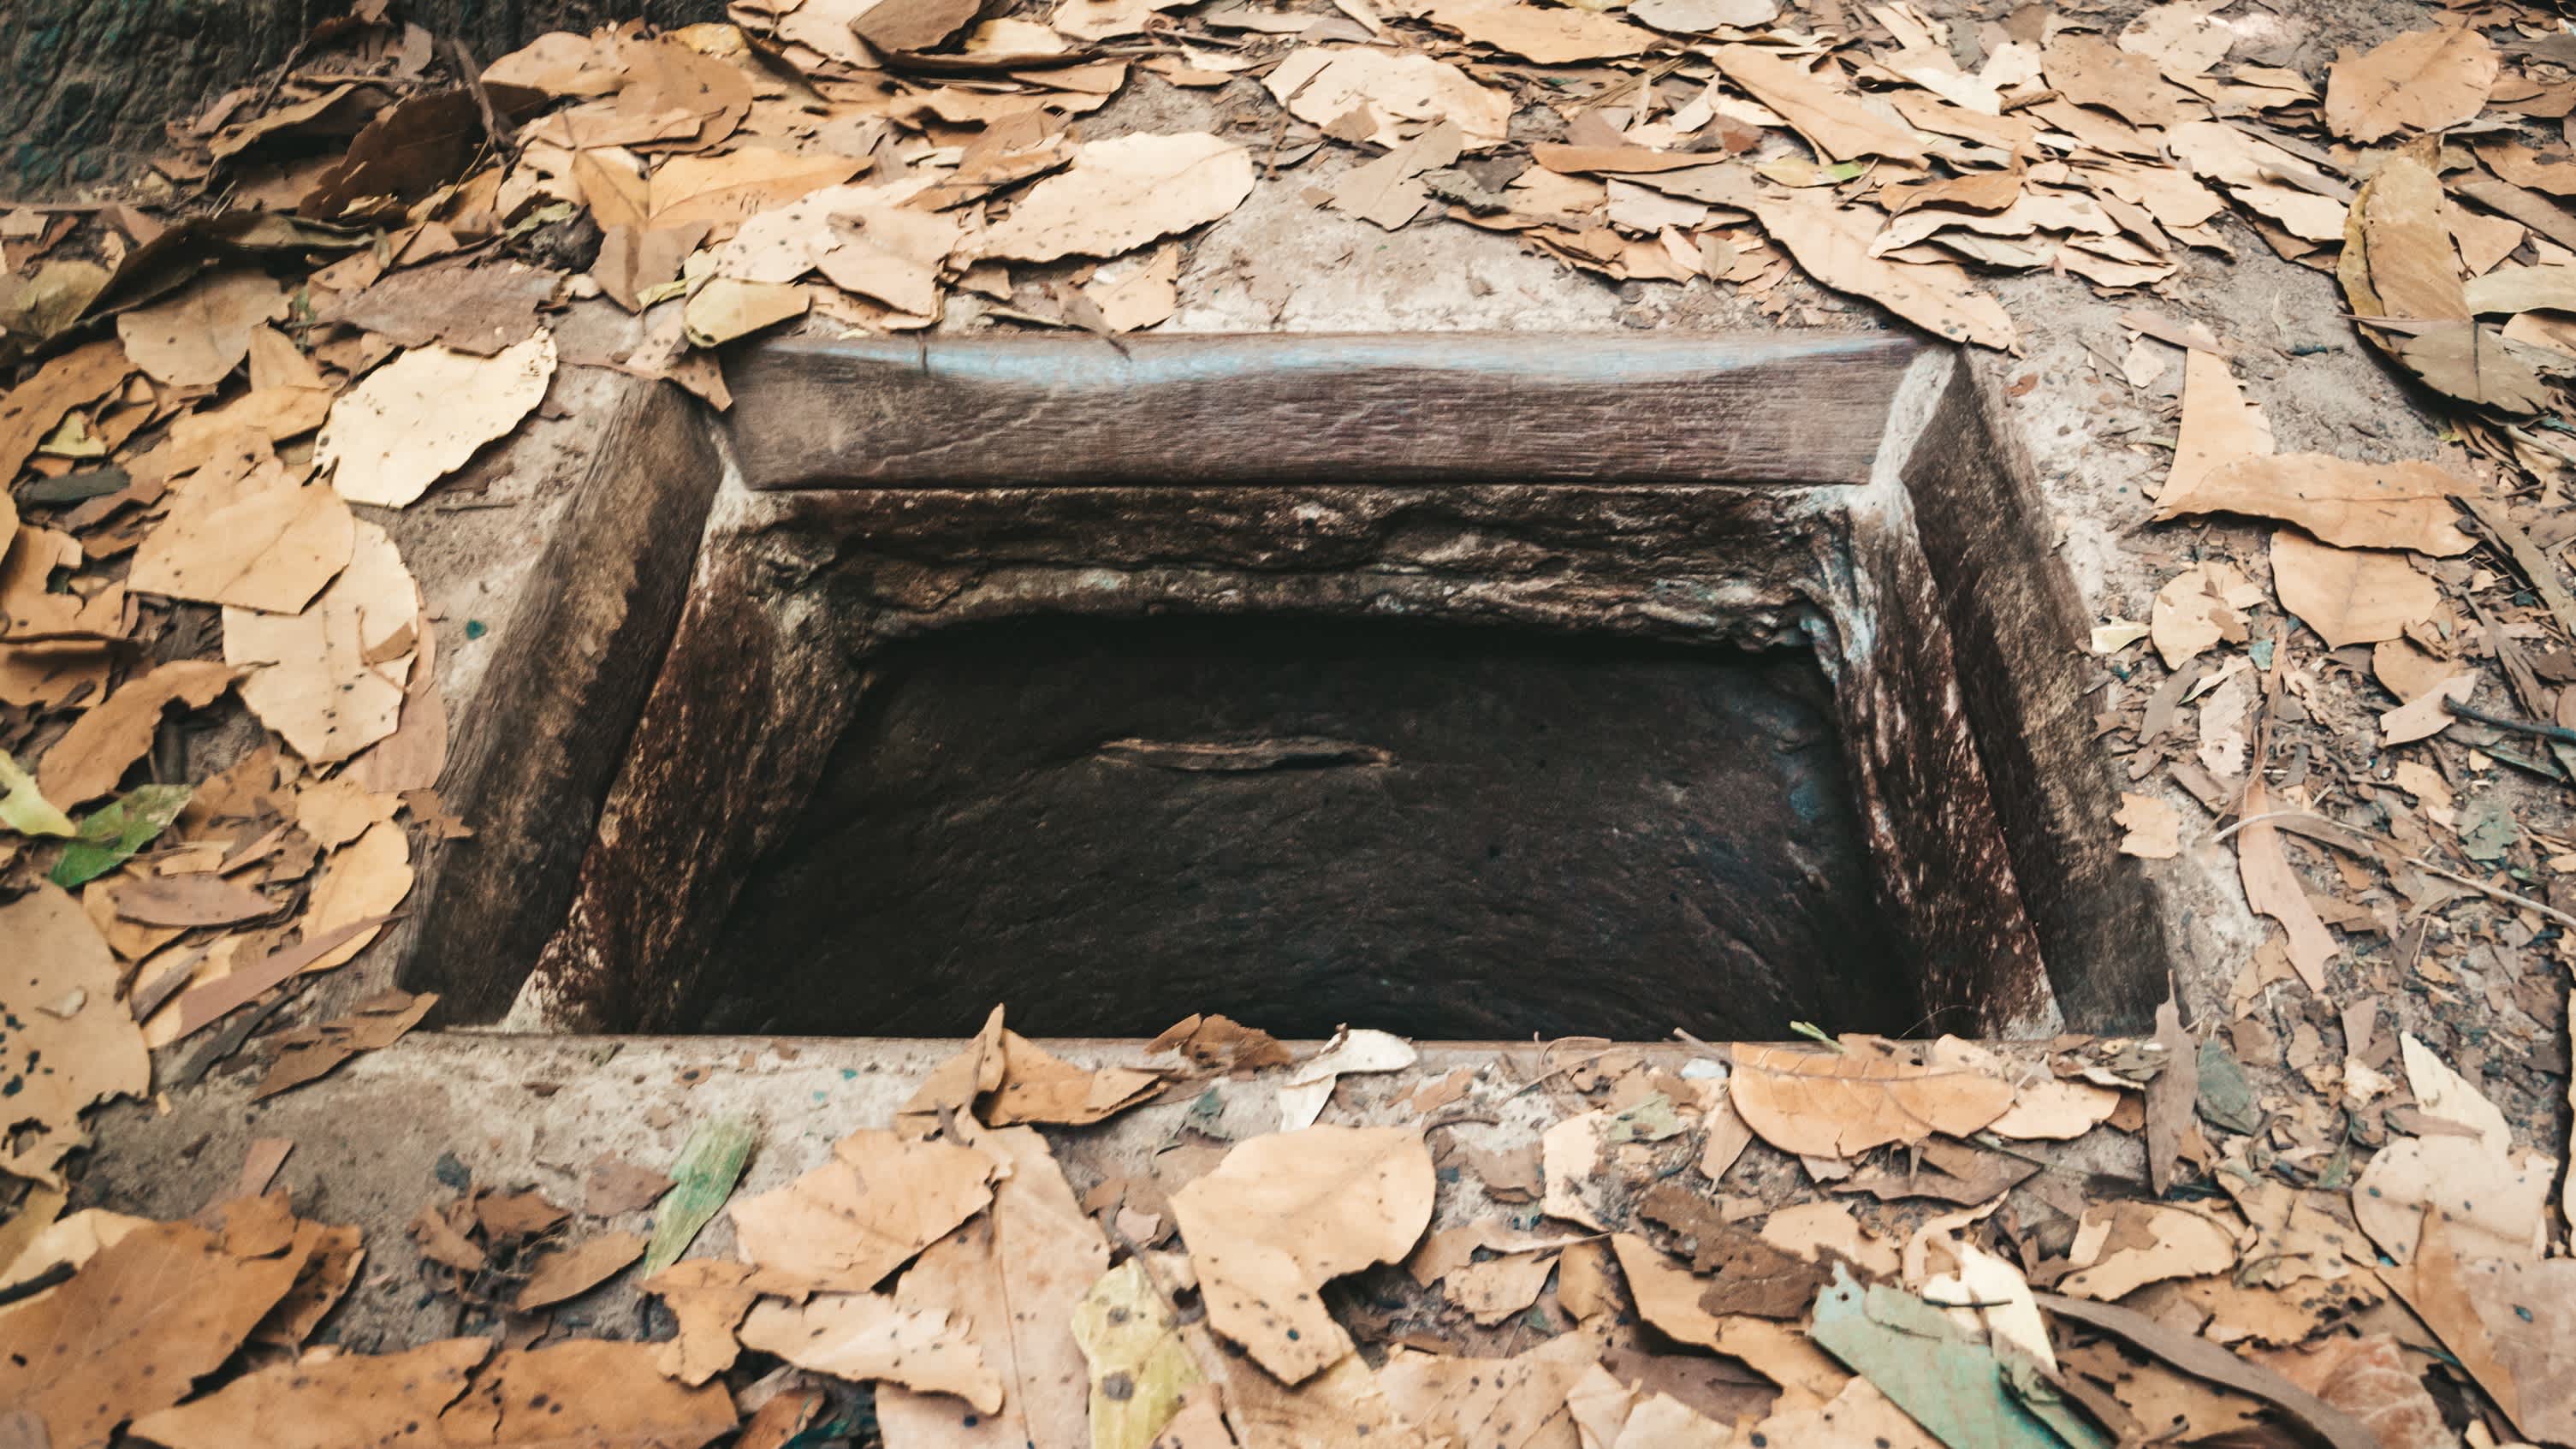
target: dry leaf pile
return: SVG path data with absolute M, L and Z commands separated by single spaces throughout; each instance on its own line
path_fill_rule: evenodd
M 478 1182 L 451 1157 L 406 1246 L 296 1217 L 284 1192 L 261 1194 L 284 1149 L 256 1149 L 235 1197 L 184 1223 L 83 1211 L 26 1236 L 0 1276 L 0 1391 L 59 1444 L 377 1443 L 434 1430 L 441 1442 L 697 1446 L 741 1426 L 741 1442 L 1282 1449 L 1312 1445 L 1841 1446 L 2331 1445 L 2347 1449 L 2576 1442 L 2576 1403 L 2562 1372 L 2570 1287 L 2551 1161 L 2516 1144 L 2500 1107 L 2412 1035 L 2383 1090 L 2409 1102 L 2417 1132 L 2325 1165 L 2298 1162 L 2266 1121 L 2316 1100 L 2299 1075 L 2262 1068 L 2213 1093 L 2219 1041 L 2086 1039 L 1992 1049 L 1956 1039 L 1640 1048 L 1574 1041 L 1431 1073 L 1359 1066 L 1395 1039 L 1357 1031 L 1297 1062 L 1253 1028 L 1196 1017 L 1167 1036 L 1168 1068 L 1085 1068 L 1005 1031 L 1001 1013 L 882 1125 L 859 1125 L 812 1170 L 726 1205 L 733 1252 L 646 1263 L 647 1237 L 607 1219 L 651 1208 L 683 1247 L 734 1184 L 743 1158 L 686 1148 L 668 1178 L 622 1161 L 594 1167 L 582 1210 Z M 456 1301 L 458 1336 L 417 1345 L 305 1347 L 366 1259 Z M 1089 1154 L 1084 1140 L 1151 1102 L 1171 1128 L 1141 1154 Z M 1194 1049 L 1221 1039 L 1264 1066 L 1235 1066 Z M 1300 1093 L 1319 1068 L 1341 1083 L 1314 1109 Z M 647 1314 L 601 1311 L 611 1292 L 661 1305 Z

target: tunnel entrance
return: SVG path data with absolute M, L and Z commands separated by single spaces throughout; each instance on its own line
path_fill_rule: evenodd
M 1284 1034 L 1323 1036 L 1344 1020 L 1431 1038 L 1778 1034 L 1789 1021 L 1899 1034 L 1923 1015 L 1904 941 L 1880 912 L 1825 676 L 1806 649 L 1750 651 L 1403 622 L 1201 618 L 1101 621 L 1052 618 L 981 625 L 894 648 L 872 662 L 851 724 L 824 767 L 803 818 L 747 885 L 714 949 L 708 1028 L 719 1031 L 971 1035 L 995 1000 L 1030 1034 L 1143 1037 L 1190 1011 L 1219 1011 Z
M 2164 992 L 2163 911 L 2112 824 L 2117 792 L 2090 752 L 2079 610 L 2026 473 L 1991 421 L 1997 394 L 1954 354 L 1896 336 L 1720 337 L 1509 336 L 789 339 L 729 358 L 733 407 L 718 417 L 666 390 L 632 393 L 541 568 L 561 583 L 504 632 L 529 646 L 496 662 L 482 718 L 541 722 L 547 749 L 498 735 L 468 738 L 450 778 L 482 833 L 429 857 L 402 980 L 443 994 L 452 1021 L 548 1031 L 967 1035 L 996 1001 L 1031 1035 L 1141 1037 L 1190 1012 L 1219 1011 L 1290 1036 L 1354 1021 L 1432 1038 L 1787 1036 L 1800 1025 L 1897 1034 L 2139 1030 Z

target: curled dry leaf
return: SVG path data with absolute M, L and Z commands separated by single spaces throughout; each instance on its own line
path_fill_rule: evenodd
M 2118 847 L 2123 853 L 2146 859 L 2172 859 L 2180 853 L 2180 817 L 2173 807 L 2162 799 L 2123 791 L 2121 795 L 2121 806 L 2113 818 L 2126 831 Z
M 412 349 L 369 375 L 334 401 L 314 447 L 316 467 L 329 470 L 332 486 L 350 502 L 402 508 L 414 501 L 433 483 L 467 462 L 482 446 L 513 431 L 543 399 L 557 363 L 552 335 L 542 330 L 525 341 L 484 358 L 435 346 Z
M 1348 1073 L 1376 1073 L 1400 1070 L 1412 1065 L 1419 1055 L 1408 1041 L 1385 1032 L 1369 1029 L 1353 1031 L 1345 1025 L 1326 1048 L 1291 1071 L 1279 1089 L 1280 1129 L 1289 1132 L 1313 1125 L 1332 1095 L 1340 1075 Z
M 1227 216 L 1250 194 L 1255 178 L 1249 150 L 1205 132 L 1172 135 L 1133 135 L 1081 146 L 1067 170 L 1034 186 L 978 243 L 981 256 L 992 259 L 1043 262 L 1073 255 L 1108 257 Z
M 2247 636 L 2245 617 L 2264 600 L 2264 592 L 2231 565 L 2211 559 L 2182 571 L 2156 594 L 2150 620 L 2151 638 L 2169 670 L 2174 670 L 2229 636 L 2242 641 Z
M 1966 1069 L 1918 1066 L 1861 1051 L 1814 1052 L 1747 1044 L 1735 1048 L 1736 1071 L 1729 1083 L 1736 1108 L 1755 1133 L 1782 1151 L 1820 1158 L 1847 1157 L 1887 1143 L 1920 1141 L 1936 1132 L 1963 1137 L 1988 1125 L 2011 1107 L 2015 1093 L 2009 1082 Z
M 1353 1341 L 1325 1308 L 1319 1290 L 1332 1277 L 1405 1257 L 1430 1221 L 1436 1186 L 1429 1152 L 1418 1135 L 1406 1129 L 1317 1127 L 1257 1137 L 1236 1147 L 1211 1171 L 1172 1195 L 1172 1209 L 1199 1273 L 1210 1325 L 1286 1384 L 1302 1383 L 1351 1352 Z
M 2435 464 L 2416 461 L 2365 463 L 2316 454 L 2291 454 L 2224 462 L 2185 486 L 2169 486 L 2158 500 L 2158 518 L 2213 512 L 2243 513 L 2293 523 L 2325 542 L 2356 548 L 2403 549 L 2444 557 L 2468 551 L 2473 541 L 2455 525 L 2456 512 L 2450 500 L 2469 486 Z

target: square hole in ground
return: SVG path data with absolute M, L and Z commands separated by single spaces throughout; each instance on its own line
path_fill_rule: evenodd
M 896 646 L 872 661 L 853 721 L 825 765 L 801 820 L 748 883 L 712 953 L 712 1030 L 971 1035 L 993 1001 L 1009 999 L 1019 1030 L 1054 1036 L 1149 1036 L 1187 1010 L 1222 1012 L 1287 1035 L 1324 1036 L 1346 1020 L 1431 1038 L 1762 1033 L 1790 1020 L 1900 1034 L 1923 1016 L 1904 940 L 1880 911 L 1825 675 L 1805 649 L 1751 651 L 1387 621 L 1193 617 L 1113 620 L 1049 618 L 981 625 Z
M 735 407 L 719 420 L 662 392 L 632 398 L 544 565 L 564 586 L 506 631 L 536 644 L 494 665 L 492 717 L 534 721 L 565 744 L 551 755 L 495 735 L 468 742 L 450 782 L 486 827 L 432 859 L 405 980 L 447 992 L 456 1018 L 538 1029 L 966 1034 L 998 998 L 1034 1033 L 1144 1035 L 1189 1010 L 1223 1010 L 1291 1034 L 1358 1020 L 1430 1036 L 1785 1036 L 1801 1020 L 1833 1030 L 2011 1032 L 2142 1027 L 2165 977 L 2161 908 L 2117 840 L 2074 665 L 2084 625 L 2025 469 L 1992 424 L 1993 391 L 1952 354 L 1899 339 L 1465 337 L 792 341 L 734 358 Z

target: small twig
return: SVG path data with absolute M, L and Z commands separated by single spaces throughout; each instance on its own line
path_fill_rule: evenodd
M 24 1300 L 70 1280 L 77 1271 L 76 1265 L 69 1261 L 60 1261 L 26 1279 L 0 1287 L 0 1307 Z
M 505 160 L 516 161 L 518 148 L 513 128 L 500 116 L 480 78 L 480 68 L 470 50 L 459 38 L 445 37 L 438 42 L 475 104 L 488 138 Z
M 2569 744 L 2576 744 L 2576 731 L 2558 725 L 2518 719 L 2485 711 L 2445 697 L 2442 704 L 2448 713 L 2495 727 Z
M 2014 112 L 2062 98 L 2062 91 L 2052 88 L 2028 94 L 2006 98 L 2002 101 L 2000 109 L 2002 114 L 2010 114 Z

